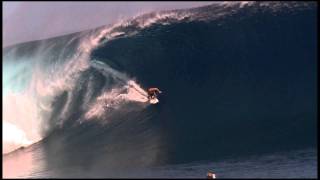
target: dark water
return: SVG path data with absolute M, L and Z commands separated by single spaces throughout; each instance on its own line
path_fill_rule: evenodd
M 80 72 L 74 87 L 56 94 L 50 103 L 52 110 L 43 123 L 43 140 L 36 144 L 20 152 L 5 156 L 4 163 L 5 173 L 9 174 L 9 162 L 16 158 L 29 159 L 33 169 L 13 173 L 9 176 L 19 174 L 23 177 L 197 177 L 205 177 L 206 172 L 211 169 L 216 173 L 218 178 L 237 177 L 316 177 L 317 117 L 316 111 L 317 85 L 316 80 L 317 68 L 317 3 L 255 3 L 242 7 L 238 5 L 227 6 L 215 5 L 188 10 L 171 11 L 178 16 L 182 16 L 187 12 L 192 14 L 183 19 L 163 18 L 148 27 L 138 28 L 139 18 L 131 20 L 131 26 L 115 28 L 115 32 L 120 31 L 125 33 L 113 39 L 101 39 L 98 46 L 90 52 L 90 67 Z M 93 101 L 104 92 L 113 88 L 123 86 L 122 78 L 114 75 L 113 71 L 104 71 L 103 64 L 134 79 L 144 88 L 157 85 L 164 93 L 159 96 L 160 103 L 137 110 L 137 103 L 128 103 L 104 116 L 88 121 L 84 118 L 89 102 Z M 79 53 L 77 46 L 82 38 L 88 34 L 101 31 L 103 27 L 96 30 L 79 33 L 42 41 L 32 42 L 5 49 L 5 61 L 9 59 L 14 64 L 23 62 L 22 57 L 31 59 L 38 56 L 40 46 L 51 46 L 49 51 L 40 53 L 45 59 L 40 63 L 44 69 L 49 70 L 54 62 L 61 63 L 68 60 L 75 53 Z M 144 22 L 154 18 L 152 14 L 141 17 Z M 16 59 L 10 58 L 13 51 Z M 100 121 L 109 122 L 102 125 Z
M 131 168 L 126 170 L 109 172 L 98 169 L 93 169 L 85 167 L 67 167 L 51 169 L 43 165 L 46 160 L 40 150 L 33 151 L 24 151 L 16 153 L 11 157 L 5 157 L 4 162 L 4 177 L 16 177 L 39 178 L 103 178 L 107 177 L 114 178 L 155 178 L 205 178 L 208 171 L 214 172 L 217 178 L 317 178 L 317 154 L 315 150 L 309 149 L 294 151 L 282 152 L 265 154 L 257 156 L 253 156 L 230 158 L 220 161 L 209 161 L 193 162 L 185 164 L 169 165 L 144 168 Z M 19 171 L 5 169 L 9 166 L 19 167 Z M 22 160 L 24 164 L 24 168 L 20 168 Z

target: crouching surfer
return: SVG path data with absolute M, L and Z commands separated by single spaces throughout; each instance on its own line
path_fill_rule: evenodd
M 158 94 L 163 92 L 161 91 L 157 88 L 150 88 L 146 91 L 148 92 L 148 99 L 153 99 L 157 97 L 157 93 Z

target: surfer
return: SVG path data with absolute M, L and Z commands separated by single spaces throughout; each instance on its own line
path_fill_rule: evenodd
M 215 179 L 216 178 L 215 174 L 209 171 L 207 174 L 207 179 Z
M 157 88 L 150 88 L 147 90 L 148 94 L 148 98 L 150 99 L 154 99 L 157 95 L 157 93 L 163 93 Z

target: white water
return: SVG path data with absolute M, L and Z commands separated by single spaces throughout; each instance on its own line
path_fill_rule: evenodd
M 36 54 L 32 58 L 26 59 L 16 56 L 14 50 L 4 55 L 4 83 L 3 104 L 4 110 L 3 123 L 9 123 L 17 129 L 24 138 L 17 138 L 14 141 L 15 146 L 9 145 L 13 141 L 8 132 L 5 128 L 3 136 L 8 140 L 3 144 L 6 151 L 11 151 L 23 145 L 24 146 L 38 141 L 43 138 L 43 134 L 49 127 L 47 122 L 51 116 L 53 110 L 51 105 L 55 97 L 66 91 L 71 93 L 77 85 L 76 83 L 81 73 L 91 67 L 95 68 L 105 76 L 118 79 L 121 86 L 114 87 L 111 91 L 106 91 L 98 96 L 93 102 L 89 99 L 91 91 L 84 97 L 85 104 L 81 107 L 86 110 L 84 118 L 89 119 L 104 116 L 109 108 L 118 109 L 127 102 L 136 102 L 142 104 L 141 108 L 148 104 L 147 94 L 140 85 L 125 74 L 117 71 L 100 61 L 90 60 L 90 53 L 101 44 L 101 40 L 106 38 L 103 42 L 104 44 L 120 35 L 130 36 L 136 32 L 129 32 L 129 34 L 124 34 L 124 32 L 115 30 L 115 29 L 132 25 L 133 22 L 138 24 L 137 28 L 145 28 L 160 21 L 168 19 L 180 21 L 191 14 L 178 14 L 171 12 L 167 13 L 156 13 L 149 17 L 138 16 L 127 20 L 122 20 L 97 32 L 83 34 L 77 49 L 72 56 L 62 60 L 60 55 L 55 63 L 45 64 L 47 58 L 52 52 L 54 44 L 42 43 Z M 61 119 L 67 118 L 69 103 L 70 105 L 72 100 L 69 95 L 60 115 Z M 68 45 L 76 39 L 72 38 L 66 44 L 61 53 L 68 51 Z M 62 121 L 57 125 L 63 125 Z
M 134 88 L 125 83 L 121 89 L 115 89 L 110 92 L 106 92 L 100 96 L 92 106 L 87 107 L 89 114 L 103 114 L 104 109 L 99 108 L 99 104 L 104 104 L 104 101 L 112 99 L 114 103 L 107 105 L 115 107 L 122 102 L 130 101 L 143 102 L 147 101 L 144 90 L 136 83 L 128 78 L 126 75 L 116 71 L 106 65 L 90 63 L 90 54 L 92 50 L 98 46 L 100 39 L 106 36 L 110 39 L 122 33 L 111 32 L 114 27 L 108 27 L 96 33 L 89 34 L 84 36 L 79 44 L 77 51 L 67 60 L 57 59 L 56 63 L 47 65 L 44 62 L 51 52 L 54 44 L 49 44 L 43 43 L 35 55 L 31 58 L 23 59 L 15 54 L 14 50 L 4 55 L 4 70 L 3 79 L 4 83 L 3 102 L 3 124 L 6 124 L 3 128 L 3 154 L 23 146 L 29 145 L 42 139 L 45 131 L 49 128 L 47 124 L 53 110 L 51 105 L 55 97 L 65 91 L 72 92 L 77 85 L 76 83 L 82 71 L 94 66 L 106 75 L 115 77 L 132 85 Z M 68 99 L 60 117 L 66 116 L 68 105 L 72 99 Z M 126 94 L 119 94 L 119 90 L 127 89 Z M 71 39 L 68 45 L 74 39 Z M 96 111 L 98 113 L 91 113 Z
M 144 103 L 142 104 L 147 105 L 148 100 L 147 95 L 147 94 L 137 83 L 130 79 L 126 85 L 120 88 L 115 88 L 110 91 L 108 91 L 99 96 L 94 103 L 95 104 L 90 105 L 90 107 L 85 116 L 86 119 L 96 118 L 100 118 L 108 112 L 107 109 L 118 109 L 128 101 Z M 144 107 L 145 106 L 140 106 L 140 107 Z

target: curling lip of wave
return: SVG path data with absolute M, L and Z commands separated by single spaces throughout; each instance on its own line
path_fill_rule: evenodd
M 129 37 L 130 33 L 123 32 L 117 30 L 120 28 L 124 28 L 133 26 L 137 29 L 141 29 L 152 26 L 152 24 L 159 23 L 163 25 L 167 25 L 173 22 L 178 22 L 182 20 L 196 21 L 207 20 L 214 20 L 218 18 L 223 17 L 227 15 L 236 13 L 239 10 L 245 7 L 252 6 L 256 6 L 263 7 L 270 10 L 274 12 L 280 11 L 284 9 L 291 10 L 296 10 L 303 9 L 309 6 L 309 3 L 289 2 L 266 2 L 232 1 L 230 2 L 226 1 L 224 2 L 216 2 L 210 5 L 206 5 L 204 6 L 191 8 L 174 10 L 166 10 L 143 14 L 139 14 L 131 18 L 121 19 L 117 22 L 110 25 L 101 26 L 100 28 L 96 28 L 100 33 L 95 35 L 95 37 L 91 36 L 91 48 L 86 47 L 83 45 L 82 49 L 87 52 L 99 45 L 102 39 L 106 38 L 110 40 L 118 36 L 124 35 Z M 16 44 L 18 45 L 35 41 L 29 41 Z M 16 45 L 11 45 L 3 49 L 8 49 Z M 81 31 L 84 32 L 89 32 L 93 30 L 91 30 Z M 49 40 L 57 37 L 53 37 L 46 39 Z M 135 36 L 136 32 L 130 34 Z M 80 32 L 71 33 L 71 34 L 76 34 Z M 34 40 L 37 41 L 43 41 L 41 40 Z

